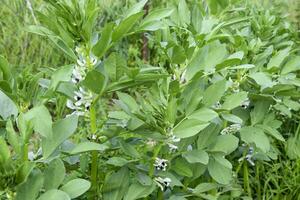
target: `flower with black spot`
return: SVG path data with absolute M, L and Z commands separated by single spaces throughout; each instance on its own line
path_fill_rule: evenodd
M 167 165 L 168 160 L 159 158 L 156 158 L 155 161 L 154 165 L 156 169 L 160 171 L 160 170 L 165 171 L 166 171 Z
M 165 178 L 160 177 L 156 177 L 155 180 L 155 181 L 162 191 L 163 191 L 168 187 L 170 186 L 171 180 L 171 179 L 167 177 Z

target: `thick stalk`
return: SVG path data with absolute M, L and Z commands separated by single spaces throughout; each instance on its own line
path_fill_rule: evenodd
M 91 181 L 92 187 L 91 185 L 91 190 L 97 197 L 97 185 L 98 167 L 98 152 L 96 151 L 92 151 L 92 155 L 91 172 Z M 97 129 L 96 124 L 96 112 L 95 105 L 93 105 L 90 110 L 90 123 L 91 133 L 92 135 L 95 134 Z
M 158 146 L 154 151 L 153 157 L 152 158 L 150 167 L 149 172 L 149 176 L 152 177 L 153 177 L 154 173 L 154 168 L 155 168 L 154 166 L 155 160 L 157 156 L 158 155 L 160 150 L 162 146 L 162 144 L 159 144 Z
M 163 191 L 162 192 L 159 188 L 158 193 L 158 198 L 156 199 L 160 200 L 164 200 Z
M 257 184 L 256 182 L 257 186 L 257 198 L 258 200 L 262 200 L 261 193 L 261 187 L 259 173 L 259 163 L 257 163 L 256 168 L 256 180 Z
M 28 143 L 25 143 L 23 149 L 23 160 L 24 162 L 28 161 Z
M 243 169 L 244 175 L 243 173 L 244 179 L 244 190 L 247 191 L 248 197 L 252 197 L 251 192 L 250 184 L 249 179 L 249 174 L 248 169 L 247 162 L 244 162 L 243 168 L 244 170 Z

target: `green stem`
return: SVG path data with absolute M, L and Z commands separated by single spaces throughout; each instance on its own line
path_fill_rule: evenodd
M 248 169 L 247 162 L 244 161 L 243 170 L 244 168 L 243 172 L 244 172 L 243 176 L 244 174 L 244 190 L 247 191 L 248 196 L 251 197 L 252 197 L 251 192 L 250 184 L 249 179 L 249 174 Z
M 257 199 L 260 200 L 262 199 L 261 194 L 261 187 L 259 173 L 259 163 L 257 163 L 256 168 L 256 180 L 257 184 L 256 182 L 257 186 Z
M 92 151 L 92 155 L 91 172 L 91 190 L 97 197 L 97 185 L 98 167 L 98 152 L 96 151 Z M 93 105 L 90 110 L 90 123 L 91 133 L 92 135 L 96 133 L 97 128 L 96 123 L 96 110 L 94 105 Z
M 162 144 L 157 145 L 159 146 L 154 150 L 154 152 L 151 162 L 152 160 L 149 171 L 149 176 L 152 177 L 153 177 L 154 173 L 154 163 L 157 156 L 162 146 Z
M 24 144 L 23 153 L 23 160 L 24 162 L 28 161 L 28 143 L 26 143 Z
M 164 200 L 163 191 L 162 192 L 159 188 L 158 193 L 158 198 L 156 199 L 160 200 Z

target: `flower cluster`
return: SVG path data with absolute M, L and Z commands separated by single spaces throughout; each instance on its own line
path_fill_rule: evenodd
M 91 104 L 92 104 L 93 96 L 92 92 L 87 91 L 80 87 L 79 90 L 74 92 L 74 96 L 72 100 L 68 99 L 67 102 L 67 107 L 74 111 L 73 112 L 72 114 L 75 114 L 79 116 L 83 116 L 85 113 L 85 112 L 89 111 Z
M 74 84 L 78 84 L 80 82 L 85 79 L 87 70 L 89 66 L 93 66 L 96 65 L 97 61 L 96 57 L 92 55 L 86 55 L 86 54 L 83 47 L 76 47 L 75 51 L 76 50 L 78 58 L 71 75 L 71 80 Z M 84 116 L 86 112 L 90 110 L 90 107 L 92 103 L 93 97 L 93 93 L 81 87 L 79 87 L 79 90 L 74 92 L 74 96 L 72 99 L 68 99 L 67 102 L 67 107 L 74 111 L 73 112 L 72 114 L 75 114 L 79 116 Z
M 175 152 L 178 148 L 178 146 L 173 143 L 177 143 L 180 142 L 180 138 L 175 137 L 177 136 L 172 135 L 172 136 L 168 138 L 167 143 L 167 144 L 169 148 L 170 152 Z
M 156 158 L 155 161 L 154 165 L 157 170 L 167 171 L 166 170 L 168 160 L 163 159 L 159 158 Z
M 237 132 L 241 129 L 241 124 L 233 124 L 223 129 L 220 134 L 223 135 L 229 134 L 233 134 Z
M 155 180 L 155 181 L 157 184 L 161 189 L 163 192 L 165 189 L 165 188 L 169 187 L 171 182 L 171 179 L 167 177 L 165 178 L 160 177 L 156 177 Z

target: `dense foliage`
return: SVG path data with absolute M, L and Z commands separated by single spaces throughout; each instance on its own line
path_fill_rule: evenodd
M 179 0 L 163 1 L 151 0 L 111 2 L 106 4 L 96 0 L 49 0 L 32 2 L 27 0 L 25 5 L 17 0 L 15 5 L 5 1 L 6 9 L 0 9 L 1 13 L 11 12 L 14 6 L 26 13 L 25 22 L 18 16 L 20 38 L 24 38 L 17 48 L 9 39 L 13 32 L 8 21 L 3 21 L 0 66 L 0 199 L 33 200 L 103 199 L 108 200 L 161 199 L 177 200 L 194 199 L 298 199 L 300 195 L 300 114 L 300 73 L 300 44 L 297 15 L 284 16 L 284 1 L 264 2 L 232 0 Z M 300 9 L 296 1 L 294 10 Z M 14 48 L 18 51 L 7 51 Z

